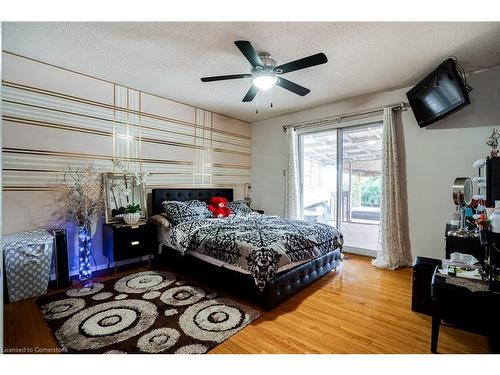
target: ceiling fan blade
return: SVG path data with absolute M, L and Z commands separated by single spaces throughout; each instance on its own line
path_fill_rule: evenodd
M 258 90 L 256 86 L 252 85 L 245 96 L 242 101 L 245 102 L 252 102 L 256 95 Z
M 238 79 L 245 78 L 250 78 L 253 76 L 250 74 L 238 74 L 234 75 L 227 75 L 219 76 L 205 77 L 201 78 L 201 81 L 204 82 L 208 82 L 224 80 Z
M 250 42 L 246 41 L 235 41 L 234 43 L 251 64 L 254 67 L 259 66 L 263 66 L 263 64 L 260 58 L 255 50 L 252 46 Z
M 303 69 L 322 64 L 326 63 L 328 60 L 324 53 L 320 53 L 313 55 L 300 59 L 281 65 L 274 67 L 274 71 L 280 74 L 286 73 L 298 70 Z
M 281 77 L 280 76 L 275 84 L 298 95 L 303 96 L 307 95 L 310 91 L 310 90 L 300 85 L 294 83 L 288 80 Z

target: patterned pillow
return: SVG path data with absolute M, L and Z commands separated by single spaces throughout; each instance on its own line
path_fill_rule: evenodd
M 187 204 L 183 202 L 171 201 L 164 201 L 162 204 L 167 218 L 172 225 L 175 226 L 181 223 L 191 221 L 199 218 L 198 213 L 192 208 L 187 206 Z
M 238 200 L 236 201 L 230 202 L 229 201 L 228 206 L 235 215 L 244 216 L 252 213 L 252 210 L 247 204 L 244 200 Z
M 163 214 L 159 214 L 151 216 L 148 220 L 153 223 L 162 227 L 164 227 L 167 229 L 169 229 L 171 225 L 165 213 L 161 213 Z
M 198 214 L 199 218 L 207 218 L 214 217 L 208 208 L 206 203 L 202 201 L 196 200 L 191 200 L 189 201 L 181 202 L 184 203 L 190 208 L 194 210 Z

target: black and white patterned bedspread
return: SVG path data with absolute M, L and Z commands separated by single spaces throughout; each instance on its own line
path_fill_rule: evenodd
M 275 216 L 254 214 L 250 215 L 213 219 L 199 219 L 179 224 L 170 230 L 168 238 L 168 245 L 183 252 L 189 251 L 207 256 L 241 268 L 250 272 L 254 278 L 257 286 L 262 290 L 265 286 L 267 281 L 272 279 L 278 272 L 296 263 L 300 263 L 323 255 L 342 245 L 342 234 L 336 229 L 326 224 L 286 219 Z

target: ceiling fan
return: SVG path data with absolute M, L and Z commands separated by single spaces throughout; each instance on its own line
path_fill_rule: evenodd
M 307 95 L 311 90 L 281 77 L 280 75 L 294 71 L 326 63 L 328 61 L 325 53 L 319 53 L 278 66 L 276 60 L 272 58 L 270 54 L 266 52 L 257 53 L 249 41 L 234 41 L 235 44 L 252 66 L 251 73 L 219 76 L 205 77 L 201 78 L 201 81 L 206 82 L 235 79 L 248 78 L 252 78 L 252 85 L 243 99 L 243 102 L 251 102 L 255 97 L 259 89 L 262 90 L 267 90 L 276 85 L 301 96 Z

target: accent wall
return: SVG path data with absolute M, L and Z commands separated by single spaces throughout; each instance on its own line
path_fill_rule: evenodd
M 61 220 L 61 206 L 55 199 L 54 188 L 60 181 L 65 170 L 93 162 L 102 173 L 112 171 L 114 128 L 117 122 L 126 123 L 131 118 L 141 126 L 140 154 L 134 156 L 133 162 L 142 164 L 143 170 L 152 173 L 147 182 L 147 190 L 157 187 L 229 187 L 235 189 L 235 198 L 242 198 L 244 184 L 250 182 L 251 148 L 251 131 L 248 123 L 101 79 L 7 52 L 2 52 L 3 187 L 3 233 L 7 234 L 39 227 L 50 229 L 66 225 Z M 98 223 L 93 240 L 96 264 L 100 269 L 107 263 L 102 253 L 102 223 Z M 71 269 L 77 271 L 76 240 L 74 227 L 68 225 Z

